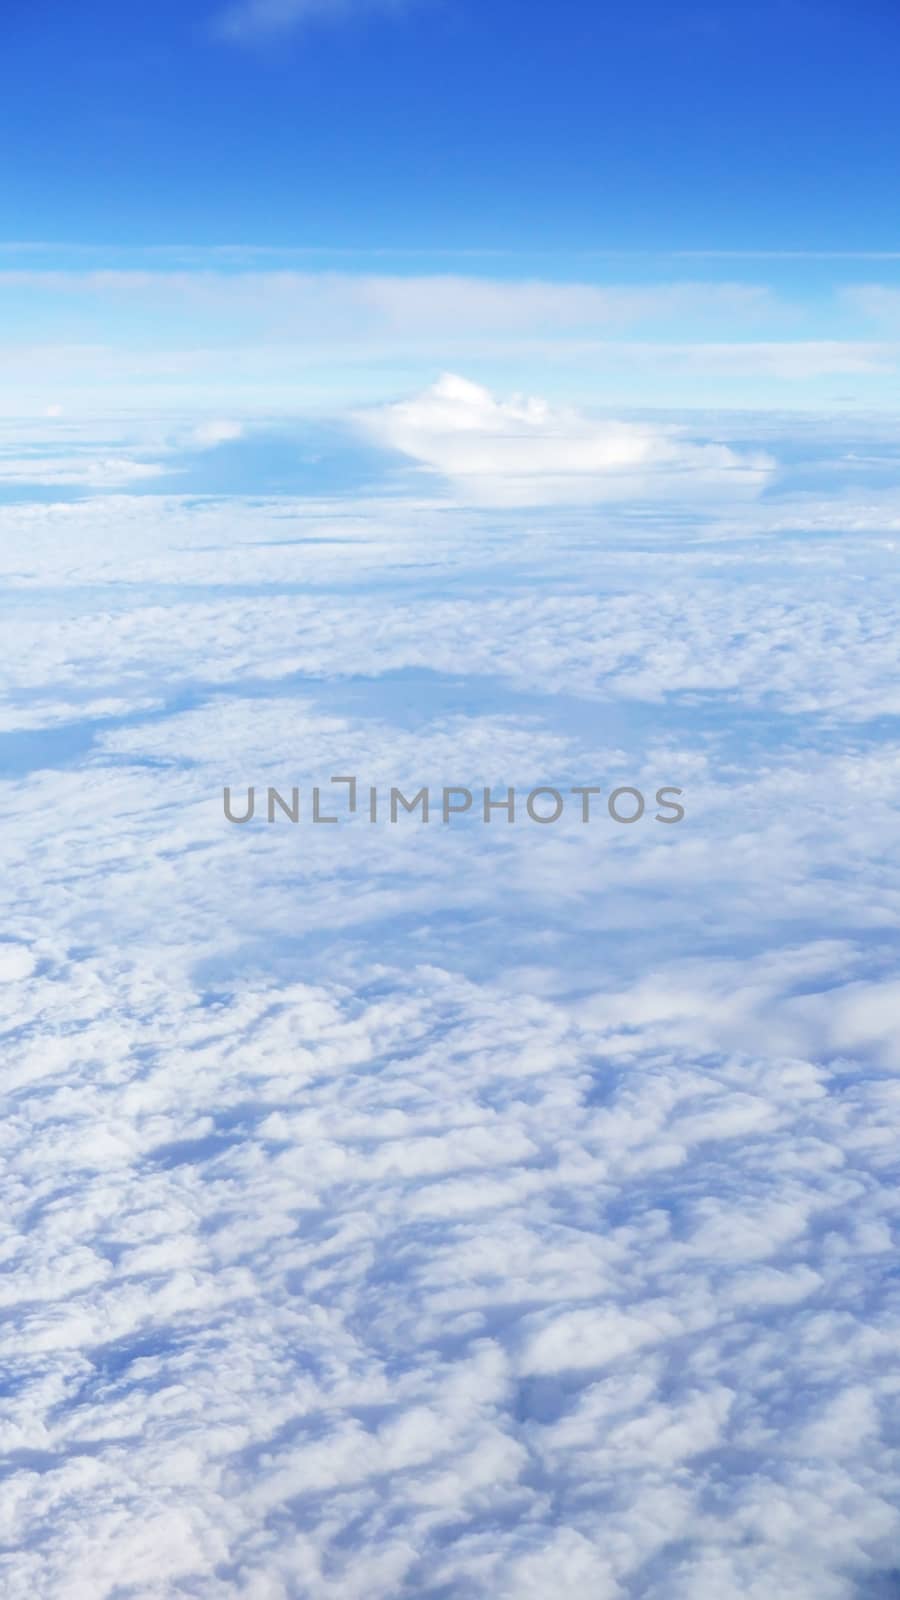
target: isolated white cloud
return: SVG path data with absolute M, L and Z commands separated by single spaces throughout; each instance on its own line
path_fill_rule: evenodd
M 369 438 L 413 458 L 451 481 L 459 498 L 470 503 L 507 506 L 637 499 L 710 493 L 755 494 L 763 488 L 776 467 L 773 458 L 761 452 L 739 453 L 724 445 L 692 442 L 683 428 L 657 424 L 590 419 L 574 411 L 556 409 L 540 398 L 496 399 L 485 387 L 448 373 L 415 399 L 356 414 L 359 424 Z

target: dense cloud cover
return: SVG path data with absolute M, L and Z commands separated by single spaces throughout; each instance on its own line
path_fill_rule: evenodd
M 553 443 L 544 495 L 474 497 L 455 450 L 461 404 L 513 424 L 517 416 L 454 390 L 449 425 L 426 396 L 408 407 L 400 447 L 448 479 L 387 480 L 353 496 L 120 492 L 167 461 L 147 439 L 66 441 L 78 473 L 9 441 L 7 481 L 79 489 L 0 507 L 6 690 L 0 734 L 3 871 L 11 908 L 0 944 L 4 1156 L 0 1584 L 11 1600 L 547 1600 L 877 1600 L 896 1592 L 900 1552 L 896 1247 L 900 1044 L 897 545 L 900 499 L 885 474 L 790 482 L 770 428 L 743 418 L 741 437 L 680 444 L 678 487 L 595 507 L 559 485 L 581 458 Z M 226 823 L 222 785 L 328 786 L 342 772 L 372 785 L 682 787 L 687 816 L 676 828 L 595 822 L 384 821 Z M 707 449 L 765 465 L 755 503 L 709 481 Z M 238 447 L 240 427 L 208 418 L 189 433 L 213 454 Z

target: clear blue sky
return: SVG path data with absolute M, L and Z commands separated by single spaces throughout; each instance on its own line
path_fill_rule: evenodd
M 896 111 L 900 17 L 893 0 L 837 0 L 679 5 L 663 0 L 630 7 L 575 0 L 545 6 L 502 0 L 411 0 L 404 6 L 322 0 L 312 16 L 295 0 L 247 0 L 245 22 L 228 36 L 215 0 L 160 0 L 136 7 L 112 0 L 9 0 L 4 7 L 0 131 L 4 158 L 2 237 L 128 244 L 233 242 L 332 247 L 559 249 L 757 248 L 892 249 L 900 242 L 896 201 L 900 124 Z

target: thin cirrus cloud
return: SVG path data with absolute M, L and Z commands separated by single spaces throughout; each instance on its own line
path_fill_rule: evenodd
M 397 14 L 405 8 L 402 0 L 238 0 L 216 16 L 213 26 L 215 34 L 239 42 L 280 36 L 309 24 L 346 22 L 367 14 Z
M 894 330 L 900 325 L 900 289 L 894 286 L 879 284 L 859 284 L 845 287 L 842 294 L 843 301 L 851 310 L 867 319 L 888 325 Z
M 510 280 L 445 273 L 401 275 L 283 270 L 252 271 L 119 269 L 63 270 L 30 267 L 0 271 L 0 295 L 24 295 L 40 306 L 42 321 L 56 308 L 74 308 L 81 323 L 85 302 L 94 301 L 105 311 L 111 304 L 138 312 L 188 313 L 193 321 L 199 315 L 247 319 L 250 325 L 269 326 L 278 317 L 279 327 L 344 330 L 352 317 L 355 329 L 417 334 L 449 331 L 537 333 L 555 328 L 588 334 L 595 329 L 653 323 L 684 325 L 687 318 L 704 327 L 755 328 L 763 321 L 782 327 L 786 311 L 767 287 L 740 283 L 666 282 L 649 284 L 569 282 L 539 279 Z
M 24 266 L 0 272 L 0 337 L 8 383 L 0 411 L 28 409 L 44 417 L 51 403 L 80 410 L 114 394 L 117 404 L 144 408 L 151 390 L 155 404 L 260 409 L 315 404 L 350 409 L 422 389 L 443 369 L 460 369 L 492 388 L 534 390 L 612 406 L 802 404 L 822 406 L 822 380 L 854 379 L 853 405 L 890 405 L 900 351 L 890 319 L 888 291 L 836 295 L 808 304 L 800 327 L 789 302 L 773 285 L 728 281 L 579 281 L 439 272 L 414 274 L 203 267 L 168 271 L 146 260 L 141 267 Z M 883 325 L 873 328 L 873 306 Z

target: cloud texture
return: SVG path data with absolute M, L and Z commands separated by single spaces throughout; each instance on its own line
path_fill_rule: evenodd
M 616 428 L 542 402 L 505 401 L 457 379 L 374 419 L 391 443 L 436 472 L 350 496 L 83 492 L 110 459 L 209 463 L 248 440 L 215 416 L 140 430 L 67 431 L 56 447 L 85 466 L 72 495 L 0 505 L 5 640 L 0 837 L 9 913 L 0 946 L 4 1121 L 0 1586 L 14 1600 L 542 1600 L 559 1586 L 580 1600 L 870 1600 L 890 1593 L 898 1542 L 898 1014 L 897 477 L 883 465 L 871 491 L 855 467 L 791 485 L 773 419 L 746 419 L 718 441 L 695 420 Z M 678 828 L 584 824 L 570 807 L 559 824 L 311 822 L 227 824 L 222 784 L 324 785 L 347 771 L 374 785 L 679 785 L 687 812 Z M 678 497 L 604 498 L 605 473 L 623 458 L 630 482 L 662 469 Z M 519 482 L 596 484 L 594 501 L 522 504 Z M 730 464 L 764 460 L 766 493 L 735 500 Z M 883 461 L 890 435 L 873 423 L 843 454 Z M 42 449 L 22 425 L 5 439 L 9 461 Z M 467 491 L 482 469 L 496 488 L 486 504 Z

